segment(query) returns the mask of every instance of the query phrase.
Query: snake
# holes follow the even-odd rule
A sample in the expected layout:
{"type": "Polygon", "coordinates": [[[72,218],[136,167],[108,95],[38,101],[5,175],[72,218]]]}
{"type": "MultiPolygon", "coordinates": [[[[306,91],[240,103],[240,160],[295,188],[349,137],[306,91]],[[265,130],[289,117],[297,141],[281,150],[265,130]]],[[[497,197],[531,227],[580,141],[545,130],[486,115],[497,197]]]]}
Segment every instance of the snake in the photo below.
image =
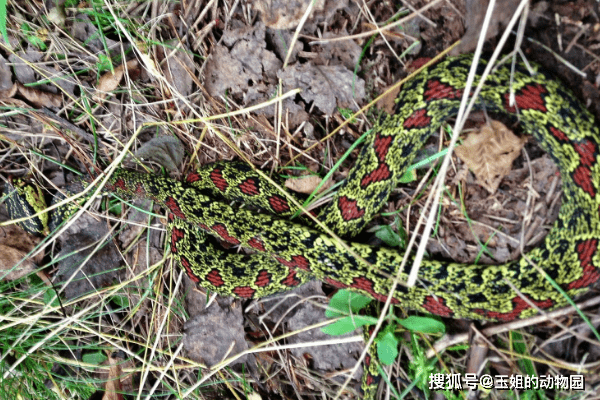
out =
{"type": "MultiPolygon", "coordinates": [[[[351,241],[378,213],[426,140],[451,117],[457,114],[473,59],[472,54],[456,57],[449,57],[422,71],[405,83],[396,98],[393,111],[377,119],[345,180],[331,200],[316,216],[328,229],[345,240],[340,240],[318,226],[288,218],[299,209],[290,198],[248,164],[237,162],[219,162],[202,167],[180,180],[118,168],[108,179],[104,191],[122,196],[150,198],[167,210],[171,253],[195,283],[220,294],[245,299],[259,298],[291,289],[315,278],[339,288],[347,288],[380,301],[387,300],[397,274],[401,280],[408,278],[406,272],[397,270],[404,257],[414,257],[397,248],[375,247],[351,241]],[[249,254],[226,252],[206,236],[212,236],[222,242],[249,250],[249,254]]],[[[506,321],[533,316],[541,310],[550,310],[566,305],[569,298],[582,294],[600,279],[600,172],[599,153],[600,135],[593,116],[562,83],[537,64],[517,63],[496,65],[486,78],[473,107],[496,113],[519,122],[524,132],[533,136],[556,163],[562,179],[562,202],[557,219],[542,244],[515,260],[499,265],[467,265],[445,260],[423,260],[420,266],[418,284],[412,287],[396,285],[391,298],[392,303],[423,312],[456,319],[506,321]]],[[[9,196],[6,203],[12,216],[24,214],[24,198],[36,199],[40,196],[30,192],[23,196],[9,196]]],[[[488,62],[482,59],[477,64],[476,79],[480,78],[488,62]]],[[[10,185],[13,194],[25,192],[25,185],[10,185]]],[[[33,226],[33,217],[26,223],[33,226]]]]}

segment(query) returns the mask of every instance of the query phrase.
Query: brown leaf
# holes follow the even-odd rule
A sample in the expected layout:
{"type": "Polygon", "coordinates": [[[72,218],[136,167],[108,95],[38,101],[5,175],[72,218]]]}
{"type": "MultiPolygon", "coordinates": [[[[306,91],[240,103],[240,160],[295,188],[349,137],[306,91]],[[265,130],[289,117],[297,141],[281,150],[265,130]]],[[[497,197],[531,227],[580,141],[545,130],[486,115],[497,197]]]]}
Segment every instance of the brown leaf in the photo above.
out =
{"type": "MultiPolygon", "coordinates": [[[[475,49],[478,39],[482,34],[484,18],[488,8],[489,0],[466,0],[465,26],[467,30],[460,43],[456,48],[451,51],[451,55],[456,55],[471,52],[475,49]]],[[[513,14],[521,0],[497,0],[495,4],[491,19],[485,34],[486,40],[496,36],[501,28],[507,25],[513,14]]]]}
{"type": "MultiPolygon", "coordinates": [[[[185,334],[183,340],[184,348],[188,357],[193,360],[204,364],[210,367],[217,364],[229,356],[245,352],[249,347],[245,337],[242,312],[241,307],[234,307],[222,306],[217,302],[209,307],[203,309],[185,323],[185,334]]],[[[249,356],[245,355],[228,364],[231,366],[248,361],[249,356]]]]}
{"type": "MultiPolygon", "coordinates": [[[[273,29],[280,30],[295,28],[299,24],[309,5],[309,1],[305,0],[295,1],[267,0],[257,0],[250,3],[256,10],[260,11],[260,15],[264,24],[273,29]]],[[[326,0],[318,0],[313,2],[313,19],[315,13],[322,12],[326,6],[326,0]]],[[[330,9],[334,7],[335,2],[330,1],[328,5],[330,9]]]]}
{"type": "Polygon", "coordinates": [[[366,96],[364,80],[356,77],[352,71],[341,65],[320,66],[309,62],[304,64],[295,64],[282,71],[277,72],[277,77],[281,79],[285,91],[301,88],[303,90],[298,94],[307,102],[312,103],[327,115],[332,115],[337,106],[357,110],[356,104],[361,102],[366,96]]]}
{"type": "Polygon", "coordinates": [[[72,281],[64,288],[64,296],[68,299],[76,298],[85,294],[92,293],[104,286],[108,286],[119,279],[119,274],[123,272],[122,263],[122,258],[113,240],[109,240],[98,249],[96,247],[98,241],[106,237],[108,230],[105,223],[98,221],[89,215],[83,215],[70,224],[68,228],[58,239],[62,247],[55,259],[59,260],[55,277],[58,282],[72,281]],[[90,256],[89,262],[82,264],[90,256]]]}
{"type": "Polygon", "coordinates": [[[377,108],[382,109],[389,114],[394,114],[395,101],[400,91],[400,85],[393,90],[389,93],[383,96],[377,103],[377,108]]]}
{"type": "Polygon", "coordinates": [[[62,103],[62,97],[61,95],[43,91],[29,87],[26,87],[20,83],[18,83],[17,86],[19,94],[26,98],[30,103],[39,108],[44,107],[60,107],[62,103]]]}
{"type": "Polygon", "coordinates": [[[12,281],[20,278],[30,273],[35,269],[35,265],[29,259],[23,260],[27,253],[22,252],[15,248],[0,244],[0,276],[2,276],[4,280],[12,281]]]}
{"type": "MultiPolygon", "coordinates": [[[[322,181],[321,177],[314,175],[309,175],[285,180],[285,187],[299,193],[309,194],[313,193],[313,192],[322,181]]],[[[318,194],[331,187],[333,183],[330,179],[319,188],[318,194]]]]}
{"type": "Polygon", "coordinates": [[[111,357],[106,361],[110,365],[108,377],[105,387],[105,392],[102,398],[104,400],[123,400],[121,380],[122,372],[120,364],[120,360],[111,357]]]}
{"type": "Polygon", "coordinates": [[[469,169],[473,171],[477,179],[477,183],[484,187],[490,194],[495,193],[503,177],[509,173],[512,166],[512,162],[517,158],[527,138],[520,138],[515,135],[503,124],[497,121],[492,121],[490,125],[486,125],[482,127],[479,133],[474,133],[470,134],[461,146],[457,147],[455,151],[458,157],[466,164],[469,169]]]}
{"type": "MultiPolygon", "coordinates": [[[[121,64],[116,68],[114,69],[114,73],[109,71],[100,77],[99,82],[97,87],[98,93],[96,96],[96,100],[103,100],[108,92],[115,90],[119,85],[124,75],[125,71],[125,65],[121,64]]],[[[138,61],[134,59],[127,62],[127,71],[133,71],[139,69],[138,61]]]]}
{"type": "Polygon", "coordinates": [[[166,62],[162,62],[161,65],[162,70],[167,81],[176,88],[180,95],[187,96],[192,93],[194,77],[193,73],[194,69],[194,61],[185,51],[181,49],[175,52],[171,52],[170,48],[177,48],[177,44],[175,41],[167,42],[167,46],[163,50],[169,56],[166,62]]]}
{"type": "Polygon", "coordinates": [[[18,85],[15,83],[9,88],[5,90],[0,90],[0,99],[13,98],[17,92],[18,88],[18,85]]]}
{"type": "Polygon", "coordinates": [[[20,278],[32,272],[36,267],[36,262],[40,262],[43,255],[41,252],[35,259],[25,258],[38,243],[40,239],[28,234],[16,225],[9,225],[4,227],[0,231],[0,276],[4,280],[12,281],[20,278]]]}

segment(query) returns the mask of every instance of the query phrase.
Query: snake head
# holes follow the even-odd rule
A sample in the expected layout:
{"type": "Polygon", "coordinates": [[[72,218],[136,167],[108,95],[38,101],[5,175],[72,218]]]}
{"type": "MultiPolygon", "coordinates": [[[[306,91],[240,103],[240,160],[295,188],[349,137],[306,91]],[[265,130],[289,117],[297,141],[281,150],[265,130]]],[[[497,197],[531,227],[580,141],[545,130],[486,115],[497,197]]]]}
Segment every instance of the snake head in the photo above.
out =
{"type": "Polygon", "coordinates": [[[34,184],[19,178],[10,178],[4,188],[5,202],[11,220],[22,220],[16,224],[30,234],[39,235],[46,235],[49,233],[48,224],[48,215],[45,210],[47,208],[43,193],[40,187],[34,184]]]}

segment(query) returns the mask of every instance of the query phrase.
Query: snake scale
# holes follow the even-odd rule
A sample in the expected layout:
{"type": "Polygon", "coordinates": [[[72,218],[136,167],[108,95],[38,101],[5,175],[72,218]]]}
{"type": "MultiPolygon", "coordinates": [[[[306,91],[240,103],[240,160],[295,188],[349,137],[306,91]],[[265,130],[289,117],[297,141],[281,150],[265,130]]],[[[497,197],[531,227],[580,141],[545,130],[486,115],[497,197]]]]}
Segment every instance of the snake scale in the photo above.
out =
{"type": "MultiPolygon", "coordinates": [[[[409,289],[399,285],[393,294],[393,303],[446,317],[505,321],[534,315],[538,309],[552,309],[566,304],[566,299],[528,261],[535,263],[570,296],[580,295],[600,278],[598,245],[600,237],[600,165],[598,161],[600,136],[593,117],[561,83],[537,66],[532,66],[533,74],[519,62],[513,71],[506,65],[499,66],[487,78],[476,103],[477,108],[518,118],[525,132],[533,135],[558,166],[563,181],[563,197],[558,219],[542,244],[518,260],[497,266],[467,265],[426,259],[421,265],[418,285],[409,289]],[[514,103],[509,100],[513,91],[514,103]]],[[[257,298],[289,289],[316,278],[338,287],[349,288],[378,300],[385,300],[404,254],[396,249],[372,247],[347,241],[352,253],[320,230],[286,219],[296,209],[285,197],[246,164],[218,162],[204,167],[179,181],[155,175],[119,170],[112,175],[105,189],[118,195],[150,198],[168,210],[172,253],[194,281],[220,294],[248,298],[257,298]],[[225,242],[252,250],[250,255],[226,253],[204,239],[207,233],[225,242]],[[245,202],[262,208],[269,213],[257,213],[231,205],[221,200],[245,202]],[[366,263],[355,257],[352,252],[364,259],[366,263]]],[[[360,232],[387,200],[397,182],[427,138],[457,112],[472,61],[472,55],[446,59],[420,73],[404,85],[397,98],[394,112],[379,119],[343,184],[331,202],[320,210],[318,218],[336,234],[348,238],[360,232]]],[[[486,63],[482,59],[478,67],[478,75],[483,72],[486,63]]]]}

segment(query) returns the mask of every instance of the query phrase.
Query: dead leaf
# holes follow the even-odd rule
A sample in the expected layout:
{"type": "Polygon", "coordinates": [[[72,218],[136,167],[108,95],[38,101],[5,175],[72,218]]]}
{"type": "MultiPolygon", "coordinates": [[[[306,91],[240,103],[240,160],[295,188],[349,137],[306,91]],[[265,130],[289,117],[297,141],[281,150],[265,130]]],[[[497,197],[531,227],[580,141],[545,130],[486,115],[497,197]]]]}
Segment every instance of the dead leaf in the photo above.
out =
{"type": "MultiPolygon", "coordinates": [[[[227,31],[224,37],[222,45],[218,45],[207,62],[205,77],[206,90],[213,96],[223,96],[227,91],[231,95],[237,96],[246,92],[251,88],[256,89],[270,83],[274,85],[277,81],[277,73],[283,65],[273,52],[267,49],[265,26],[258,22],[250,31],[247,27],[238,27],[227,31]]],[[[260,89],[260,92],[271,92],[265,87],[260,89]]]]}
{"type": "Polygon", "coordinates": [[[135,156],[143,160],[156,162],[170,171],[178,171],[178,166],[182,164],[185,153],[184,146],[178,138],[173,136],[160,136],[152,139],[144,144],[140,149],[136,151],[135,156]]]}
{"type": "Polygon", "coordinates": [[[51,8],[48,13],[47,16],[48,20],[62,28],[64,28],[67,16],[66,15],[64,7],[64,3],[60,6],[56,6],[51,8]]]}
{"type": "Polygon", "coordinates": [[[13,98],[17,92],[18,88],[18,85],[15,83],[9,88],[5,90],[0,90],[0,99],[6,99],[13,98]]]}
{"type": "Polygon", "coordinates": [[[110,365],[108,377],[105,387],[105,392],[102,398],[104,400],[123,400],[121,380],[120,379],[122,375],[122,370],[120,365],[121,361],[110,356],[106,363],[110,365]]]}
{"type": "MultiPolygon", "coordinates": [[[[346,40],[344,41],[326,41],[322,44],[323,50],[319,57],[327,60],[327,65],[342,65],[350,70],[354,70],[358,66],[360,66],[360,59],[362,48],[354,40],[346,40]]],[[[349,35],[345,28],[335,32],[329,31],[324,33],[323,38],[326,39],[344,37],[349,35]]]]}
{"type": "Polygon", "coordinates": [[[400,91],[401,87],[397,85],[397,87],[393,89],[390,93],[385,94],[382,98],[377,101],[376,107],[383,110],[389,114],[393,114],[395,105],[396,105],[395,101],[400,91]]]}
{"type": "Polygon", "coordinates": [[[27,253],[22,252],[15,248],[0,244],[0,277],[4,280],[12,281],[20,278],[32,272],[35,268],[35,264],[28,259],[24,259],[27,253]]]}
{"type": "MultiPolygon", "coordinates": [[[[12,80],[12,72],[10,68],[7,64],[6,59],[0,55],[0,92],[5,92],[13,90],[14,86],[12,80]]],[[[8,96],[11,97],[13,96],[8,96]]]]}
{"type": "MultiPolygon", "coordinates": [[[[285,187],[299,193],[309,194],[313,193],[319,184],[323,181],[321,177],[314,175],[307,175],[296,178],[290,178],[285,181],[285,187]]],[[[328,179],[319,189],[318,194],[329,188],[333,185],[332,179],[328,179]]]]}
{"type": "Polygon", "coordinates": [[[64,289],[64,298],[71,299],[94,292],[100,288],[111,284],[119,279],[119,274],[124,273],[125,269],[121,267],[122,263],[122,258],[114,242],[110,237],[106,224],[102,221],[97,221],[94,217],[84,214],[73,222],[62,235],[58,236],[62,249],[56,256],[58,269],[55,276],[56,282],[70,282],[64,289]],[[101,238],[107,240],[96,249],[101,238]],[[82,262],[90,257],[89,261],[82,266],[82,262]]]}
{"type": "Polygon", "coordinates": [[[328,115],[332,115],[336,106],[341,107],[347,107],[353,110],[358,110],[356,103],[361,103],[365,96],[365,82],[362,78],[357,78],[352,71],[341,65],[329,66],[319,66],[309,62],[302,64],[296,64],[287,68],[283,71],[278,71],[277,76],[283,81],[284,91],[301,88],[302,92],[299,95],[307,102],[313,102],[324,113],[328,115]]]}
{"type": "Polygon", "coordinates": [[[515,135],[503,124],[497,121],[492,121],[490,125],[486,125],[482,127],[479,133],[474,133],[470,134],[461,146],[457,147],[455,151],[457,155],[475,175],[477,179],[477,183],[484,187],[491,194],[495,193],[502,179],[510,172],[513,162],[518,156],[527,139],[526,137],[520,138],[515,135]]]}
{"type": "MultiPolygon", "coordinates": [[[[295,312],[295,314],[287,321],[288,331],[297,333],[288,339],[290,344],[303,344],[304,346],[291,348],[290,352],[298,358],[310,358],[312,364],[316,370],[325,371],[331,371],[341,367],[350,369],[355,366],[358,355],[362,349],[362,345],[356,342],[336,345],[314,346],[310,344],[317,342],[329,340],[332,338],[318,329],[308,329],[308,327],[325,319],[325,312],[322,307],[310,303],[306,303],[295,312]]],[[[338,337],[341,338],[351,336],[352,332],[338,337]]],[[[358,379],[362,372],[358,371],[354,376],[358,379]]]]}
{"type": "MultiPolygon", "coordinates": [[[[252,6],[257,10],[260,11],[260,15],[264,23],[272,29],[291,29],[296,27],[305,13],[307,8],[310,4],[310,0],[298,1],[261,0],[252,2],[252,6]]],[[[313,5],[315,12],[323,10],[325,4],[325,0],[317,0],[313,5]]]]}
{"type": "Polygon", "coordinates": [[[28,234],[16,225],[9,225],[1,228],[0,233],[0,279],[11,281],[21,278],[36,269],[36,263],[40,262],[43,256],[42,252],[34,259],[26,257],[35,247],[39,243],[40,239],[28,234]]]}
{"type": "Polygon", "coordinates": [[[313,32],[317,24],[331,25],[331,21],[337,13],[337,11],[348,7],[348,0],[297,0],[293,1],[283,0],[256,0],[248,3],[256,10],[260,11],[259,15],[266,26],[272,29],[281,30],[293,29],[296,28],[306,13],[308,8],[312,4],[312,8],[308,20],[305,21],[303,27],[305,32],[313,32]]]}
{"type": "MultiPolygon", "coordinates": [[[[214,302],[209,307],[202,310],[196,315],[185,323],[185,332],[183,343],[187,356],[191,359],[202,363],[210,367],[220,362],[226,357],[242,353],[249,348],[248,344],[245,339],[242,311],[241,307],[222,307],[218,302],[214,302]]],[[[248,355],[244,355],[228,365],[232,366],[249,361],[248,355]]]]}
{"type": "MultiPolygon", "coordinates": [[[[482,34],[482,29],[485,16],[488,6],[489,0],[467,0],[466,5],[467,11],[465,15],[465,25],[467,29],[459,45],[451,51],[451,55],[456,55],[470,52],[474,50],[479,39],[482,34]]],[[[501,28],[506,26],[518,5],[521,0],[497,0],[495,4],[490,23],[485,34],[486,40],[496,36],[501,28]]]]}
{"type": "Polygon", "coordinates": [[[181,48],[173,53],[172,48],[178,48],[177,42],[170,40],[162,50],[169,57],[161,65],[162,70],[167,81],[176,88],[180,95],[185,97],[192,93],[193,87],[194,76],[193,74],[195,66],[193,59],[181,48]]]}
{"type": "Polygon", "coordinates": [[[19,94],[20,94],[36,107],[40,108],[43,107],[60,107],[62,103],[62,97],[61,95],[43,91],[38,89],[35,89],[31,87],[26,87],[22,84],[18,82],[17,86],[19,94]]]}
{"type": "MultiPolygon", "coordinates": [[[[124,75],[125,71],[125,65],[121,64],[116,68],[114,69],[114,73],[111,71],[106,72],[105,74],[100,77],[99,82],[97,88],[98,93],[96,94],[94,98],[99,101],[103,100],[108,93],[116,89],[119,85],[124,75]]],[[[127,62],[127,71],[135,71],[139,69],[139,65],[137,59],[133,59],[127,62]]]]}
{"type": "MultiPolygon", "coordinates": [[[[101,32],[94,22],[92,22],[89,16],[83,13],[78,13],[75,11],[74,19],[71,14],[69,16],[72,20],[71,35],[80,42],[85,44],[86,54],[75,52],[80,59],[88,61],[96,61],[96,54],[105,54],[108,49],[108,56],[114,57],[121,54],[125,46],[122,42],[111,39],[101,32]]],[[[69,10],[76,10],[75,7],[69,10]]]]}

